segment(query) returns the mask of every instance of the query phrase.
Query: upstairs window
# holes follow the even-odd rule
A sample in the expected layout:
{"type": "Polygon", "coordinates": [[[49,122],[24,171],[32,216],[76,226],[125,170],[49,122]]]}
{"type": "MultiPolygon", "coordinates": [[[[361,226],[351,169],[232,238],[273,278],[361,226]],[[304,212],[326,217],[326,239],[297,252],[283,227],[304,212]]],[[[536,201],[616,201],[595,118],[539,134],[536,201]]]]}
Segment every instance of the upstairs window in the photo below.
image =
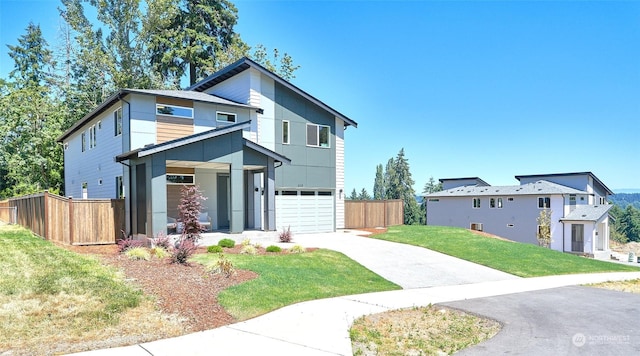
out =
{"type": "Polygon", "coordinates": [[[549,209],[550,207],[550,197],[539,197],[538,200],[538,208],[543,209],[549,209]]]}
{"type": "Polygon", "coordinates": [[[312,124],[307,124],[307,146],[316,147],[329,148],[329,132],[330,128],[329,126],[312,124]]]}
{"type": "Polygon", "coordinates": [[[170,116],[193,119],[193,108],[172,105],[162,104],[156,104],[156,109],[157,115],[170,116]]]}
{"type": "Polygon", "coordinates": [[[237,120],[237,115],[233,113],[217,112],[216,115],[216,119],[218,122],[235,123],[237,120]]]}
{"type": "Polygon", "coordinates": [[[82,152],[85,152],[86,150],[86,132],[82,132],[81,137],[81,146],[82,152]]]}
{"type": "Polygon", "coordinates": [[[124,199],[124,189],[123,176],[117,176],[115,177],[116,197],[118,199],[124,199]]]}
{"type": "Polygon", "coordinates": [[[117,136],[122,134],[122,125],[123,127],[122,118],[122,107],[120,107],[113,113],[114,121],[114,136],[117,136]]]}
{"type": "Polygon", "coordinates": [[[97,142],[96,137],[96,126],[94,125],[92,125],[89,130],[90,141],[90,145],[89,148],[93,148],[96,147],[97,142]]]}
{"type": "Polygon", "coordinates": [[[501,209],[502,207],[503,209],[503,202],[502,198],[497,198],[497,208],[501,209]]]}
{"type": "Polygon", "coordinates": [[[285,144],[289,144],[289,132],[290,122],[286,120],[283,120],[282,127],[282,143],[285,144]]]}
{"type": "Polygon", "coordinates": [[[496,208],[496,199],[494,198],[490,198],[490,208],[496,208]]]}
{"type": "Polygon", "coordinates": [[[481,207],[481,199],[479,198],[473,198],[473,202],[472,202],[474,210],[475,209],[477,209],[481,207]]]}

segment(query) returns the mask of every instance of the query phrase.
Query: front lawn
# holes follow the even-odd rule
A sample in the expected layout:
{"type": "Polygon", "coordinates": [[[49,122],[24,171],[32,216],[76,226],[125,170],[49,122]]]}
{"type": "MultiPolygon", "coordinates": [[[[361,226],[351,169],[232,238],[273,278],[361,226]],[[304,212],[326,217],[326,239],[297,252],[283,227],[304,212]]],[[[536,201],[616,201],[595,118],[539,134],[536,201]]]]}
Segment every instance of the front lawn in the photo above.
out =
{"type": "Polygon", "coordinates": [[[424,247],[433,250],[519,276],[526,277],[566,274],[604,272],[629,271],[640,271],[640,268],[625,265],[590,259],[556,251],[529,244],[518,243],[481,236],[461,228],[434,226],[395,226],[389,228],[386,233],[373,236],[375,238],[424,247]]]}
{"type": "MultiPolygon", "coordinates": [[[[0,227],[0,317],[0,354],[58,354],[94,348],[93,342],[126,337],[130,335],[144,335],[145,328],[153,330],[163,323],[161,315],[155,311],[152,302],[142,296],[141,292],[123,281],[122,277],[114,269],[103,266],[97,260],[67,251],[37,237],[22,227],[5,225],[0,227]]],[[[130,342],[139,340],[132,337],[130,342]]]]}
{"type": "MultiPolygon", "coordinates": [[[[227,311],[239,320],[245,320],[291,304],[310,300],[354,294],[401,289],[400,287],[384,279],[342,254],[334,251],[321,249],[311,252],[296,254],[256,255],[226,254],[226,257],[232,261],[236,269],[250,270],[260,274],[258,278],[227,289],[220,293],[219,302],[227,311]]],[[[215,254],[196,255],[193,260],[206,265],[213,262],[219,257],[215,254]]]]}

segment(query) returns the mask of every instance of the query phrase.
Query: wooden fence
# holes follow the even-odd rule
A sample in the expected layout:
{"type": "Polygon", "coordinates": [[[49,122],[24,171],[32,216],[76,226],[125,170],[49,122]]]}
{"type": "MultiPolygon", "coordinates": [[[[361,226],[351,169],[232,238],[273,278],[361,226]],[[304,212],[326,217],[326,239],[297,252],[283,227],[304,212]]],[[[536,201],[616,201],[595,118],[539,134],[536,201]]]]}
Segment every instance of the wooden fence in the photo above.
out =
{"type": "Polygon", "coordinates": [[[345,228],[357,229],[358,228],[366,228],[385,227],[395,225],[402,225],[404,220],[403,209],[403,200],[365,200],[361,201],[347,200],[345,203],[345,228]]]}
{"type": "Polygon", "coordinates": [[[125,230],[125,217],[124,200],[118,199],[90,199],[74,200],[45,192],[37,194],[14,198],[0,202],[0,206],[17,207],[17,223],[29,229],[37,235],[46,239],[65,244],[74,245],[114,244],[121,235],[121,230],[125,230]]]}

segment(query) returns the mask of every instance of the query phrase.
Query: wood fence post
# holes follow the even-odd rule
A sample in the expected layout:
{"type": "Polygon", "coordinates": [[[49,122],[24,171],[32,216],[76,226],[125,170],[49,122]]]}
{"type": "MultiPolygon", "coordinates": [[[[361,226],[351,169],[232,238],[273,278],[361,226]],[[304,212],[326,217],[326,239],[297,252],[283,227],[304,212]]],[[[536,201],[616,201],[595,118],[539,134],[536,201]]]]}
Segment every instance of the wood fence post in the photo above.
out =
{"type": "Polygon", "coordinates": [[[73,246],[74,238],[74,234],[73,207],[73,198],[69,197],[67,202],[68,206],[69,216],[69,230],[68,228],[69,234],[69,244],[73,246]]]}
{"type": "Polygon", "coordinates": [[[48,200],[49,196],[48,195],[48,191],[45,190],[43,195],[44,213],[43,219],[45,240],[51,240],[49,228],[49,216],[48,211],[49,213],[48,200]]]}

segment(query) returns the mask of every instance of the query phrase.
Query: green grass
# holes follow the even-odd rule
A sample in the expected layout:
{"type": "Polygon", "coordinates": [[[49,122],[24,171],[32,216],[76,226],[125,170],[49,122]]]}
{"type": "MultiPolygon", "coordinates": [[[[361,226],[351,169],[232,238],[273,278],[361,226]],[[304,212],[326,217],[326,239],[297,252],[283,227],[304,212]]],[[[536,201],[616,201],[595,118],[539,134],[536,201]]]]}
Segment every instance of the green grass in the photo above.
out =
{"type": "MultiPolygon", "coordinates": [[[[245,320],[294,303],[323,298],[379,291],[402,289],[400,287],[384,279],[342,254],[334,251],[320,249],[312,252],[296,254],[262,255],[225,255],[233,262],[236,269],[250,270],[260,274],[258,278],[224,290],[219,296],[219,302],[231,315],[240,320],[245,320]]],[[[208,254],[200,254],[192,259],[206,265],[215,261],[219,257],[208,254]]]]}
{"type": "Polygon", "coordinates": [[[37,237],[24,228],[4,225],[0,227],[0,305],[0,350],[6,350],[33,340],[32,344],[51,342],[50,338],[61,334],[64,339],[116,324],[124,311],[139,305],[143,294],[125,283],[114,269],[102,266],[98,261],[67,251],[37,237]]]}
{"type": "Polygon", "coordinates": [[[604,272],[629,271],[640,271],[637,267],[629,266],[585,258],[544,248],[531,244],[517,243],[479,236],[465,229],[459,228],[435,226],[395,226],[388,229],[387,233],[373,236],[374,238],[420,246],[519,276],[526,277],[566,274],[604,272]]]}

